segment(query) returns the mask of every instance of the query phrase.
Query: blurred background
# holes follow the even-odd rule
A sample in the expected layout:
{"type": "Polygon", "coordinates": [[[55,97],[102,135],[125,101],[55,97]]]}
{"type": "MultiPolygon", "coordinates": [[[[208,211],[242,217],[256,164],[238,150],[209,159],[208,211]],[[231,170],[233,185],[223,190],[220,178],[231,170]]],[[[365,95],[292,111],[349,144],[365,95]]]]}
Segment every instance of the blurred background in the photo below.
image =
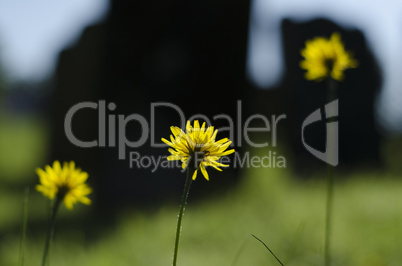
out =
{"type": "MultiPolygon", "coordinates": [[[[49,213],[49,202],[33,188],[39,182],[34,170],[56,160],[73,161],[90,175],[89,183],[94,189],[91,206],[77,206],[71,213],[62,207],[57,222],[56,237],[50,258],[53,265],[166,265],[171,261],[177,212],[185,175],[177,169],[140,169],[129,165],[128,152],[134,151],[146,156],[168,155],[167,148],[152,148],[149,140],[139,148],[127,148],[126,160],[118,160],[118,147],[79,148],[67,139],[64,128],[65,115],[72,106],[82,101],[116,103],[116,110],[107,110],[107,115],[125,115],[138,114],[151,121],[151,103],[168,102],[178,105],[186,115],[203,114],[210,118],[223,112],[236,120],[240,99],[243,119],[257,113],[267,116],[286,114],[286,118],[278,124],[277,146],[271,145],[271,135],[262,132],[251,135],[258,142],[270,142],[267,148],[253,148],[235,141],[235,149],[241,154],[265,156],[271,151],[285,158],[287,167],[249,168],[230,167],[222,172],[211,170],[209,183],[200,176],[193,185],[184,221],[179,258],[181,265],[276,265],[274,259],[250,234],[258,235],[287,265],[322,265],[323,253],[326,165],[306,151],[301,142],[301,124],[308,115],[326,104],[325,84],[304,80],[300,52],[306,40],[339,32],[346,47],[359,62],[359,67],[345,71],[345,80],[338,84],[339,110],[339,165],[336,170],[333,237],[333,265],[400,265],[402,258],[398,248],[402,245],[402,180],[402,104],[402,59],[402,3],[397,1],[241,0],[235,1],[219,0],[198,2],[173,1],[73,0],[67,1],[31,0],[0,1],[0,265],[18,265],[24,193],[30,187],[26,252],[26,265],[39,265],[49,213]]],[[[72,129],[77,138],[87,141],[98,139],[99,124],[97,110],[87,109],[74,115],[72,129]]],[[[179,125],[180,121],[173,110],[160,108],[155,113],[154,141],[169,137],[171,125],[179,125]]],[[[320,150],[325,150],[325,123],[317,123],[306,131],[306,142],[320,150]]],[[[134,122],[127,124],[125,135],[132,141],[139,140],[143,129],[134,122]]],[[[228,126],[225,120],[215,120],[216,128],[228,126]]],[[[228,137],[222,131],[217,138],[228,137]]]]}

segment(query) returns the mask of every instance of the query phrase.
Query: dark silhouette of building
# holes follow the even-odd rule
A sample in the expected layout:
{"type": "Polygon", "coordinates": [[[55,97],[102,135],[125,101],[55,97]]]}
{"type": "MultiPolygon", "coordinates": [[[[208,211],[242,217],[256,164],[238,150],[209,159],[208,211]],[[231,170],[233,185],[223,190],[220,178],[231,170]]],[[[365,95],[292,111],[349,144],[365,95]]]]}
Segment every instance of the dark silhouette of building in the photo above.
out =
{"type": "MultiPolygon", "coordinates": [[[[182,191],[185,175],[178,168],[153,170],[153,162],[147,167],[130,167],[129,153],[134,152],[150,158],[169,154],[167,148],[151,148],[151,134],[145,144],[135,148],[126,147],[125,160],[119,160],[119,148],[110,144],[110,118],[115,119],[115,141],[118,146],[119,126],[119,115],[124,118],[135,113],[154,125],[153,140],[161,144],[160,137],[169,138],[171,125],[181,125],[177,112],[170,108],[158,108],[151,122],[151,103],[167,102],[174,104],[183,110],[187,118],[194,114],[202,114],[211,119],[215,115],[224,113],[236,119],[237,100],[242,100],[243,114],[260,113],[269,117],[273,114],[287,114],[286,120],[278,138],[287,144],[293,154],[293,164],[298,174],[326,165],[307,152],[301,143],[301,124],[308,115],[326,104],[326,93],[325,84],[304,80],[299,64],[302,59],[300,53],[306,40],[318,36],[329,36],[335,31],[340,32],[347,49],[354,52],[354,56],[359,62],[359,68],[345,71],[346,78],[338,87],[339,105],[340,167],[363,163],[378,164],[380,160],[380,138],[374,120],[374,103],[381,84],[380,76],[375,59],[369,50],[361,31],[344,29],[327,20],[321,19],[303,23],[294,23],[288,20],[283,21],[282,27],[286,72],[282,83],[277,90],[263,91],[255,88],[245,80],[246,51],[250,1],[225,1],[192,2],[184,1],[168,2],[111,1],[111,7],[107,19],[102,23],[86,28],[77,44],[60,54],[52,103],[52,118],[51,159],[66,160],[75,160],[78,165],[90,174],[91,185],[95,187],[96,204],[102,209],[129,204],[145,205],[156,204],[171,198],[177,199],[182,191]],[[99,100],[105,100],[106,128],[105,143],[99,143],[102,147],[83,148],[75,146],[67,139],[64,124],[66,114],[71,107],[82,102],[91,102],[99,104],[99,100]]],[[[77,138],[84,141],[99,140],[99,105],[96,110],[89,108],[78,111],[72,119],[72,130],[77,138]]],[[[192,190],[192,196],[227,187],[237,180],[239,169],[227,168],[222,173],[210,168],[211,182],[205,181],[200,173],[192,190]]],[[[306,134],[307,143],[318,149],[325,150],[325,122],[310,128],[306,134]]],[[[132,141],[139,140],[144,133],[144,129],[138,121],[130,121],[122,134],[132,141]]],[[[217,128],[228,126],[227,121],[221,119],[213,122],[217,128]]],[[[217,138],[228,137],[227,132],[222,132],[217,138]]]]}
{"type": "MultiPolygon", "coordinates": [[[[86,28],[77,44],[73,47],[65,50],[60,54],[57,70],[52,112],[52,159],[65,160],[75,160],[80,167],[89,172],[92,184],[95,188],[96,201],[102,208],[135,203],[139,205],[157,202],[173,197],[176,199],[182,191],[185,174],[180,172],[179,168],[169,169],[160,169],[151,173],[152,168],[129,167],[129,152],[137,152],[142,156],[152,156],[169,155],[167,148],[151,148],[150,139],[141,147],[133,148],[127,147],[125,160],[118,160],[118,147],[102,147],[86,148],[76,147],[67,139],[64,128],[64,118],[69,109],[77,103],[88,101],[97,103],[101,99],[106,100],[106,108],[109,103],[114,103],[116,108],[112,110],[107,109],[106,115],[114,115],[118,124],[117,115],[139,114],[149,122],[151,117],[150,104],[158,102],[168,102],[179,106],[184,112],[187,118],[194,114],[200,113],[210,118],[217,114],[225,113],[234,118],[237,99],[243,99],[245,79],[245,68],[249,7],[249,1],[229,1],[225,0],[201,2],[177,1],[172,2],[166,1],[149,2],[143,1],[112,1],[108,17],[103,23],[86,28]]],[[[88,141],[98,139],[99,118],[97,110],[87,108],[77,112],[72,121],[72,130],[78,139],[88,141]]],[[[192,194],[202,193],[233,183],[237,178],[237,169],[225,169],[222,173],[210,168],[211,182],[206,182],[200,173],[192,190],[192,194]]],[[[176,111],[168,108],[159,108],[155,114],[155,132],[154,138],[159,144],[161,137],[169,138],[171,125],[181,125],[176,111]]],[[[127,124],[125,135],[132,141],[138,140],[143,134],[143,129],[138,122],[132,121],[127,124]]],[[[214,126],[227,126],[227,122],[221,121],[214,122],[214,126]]],[[[224,138],[226,134],[218,134],[218,138],[224,138]]],[[[106,119],[106,129],[110,125],[106,119]]]]}
{"type": "MultiPolygon", "coordinates": [[[[339,114],[338,118],[339,128],[339,168],[346,168],[357,165],[376,166],[381,165],[380,154],[381,138],[375,120],[375,101],[381,86],[381,76],[377,62],[369,49],[362,31],[345,29],[326,19],[317,19],[302,23],[297,23],[290,20],[284,20],[282,24],[282,32],[284,49],[286,73],[283,81],[284,97],[287,103],[289,141],[294,155],[296,170],[300,171],[314,169],[325,164],[317,159],[304,148],[301,141],[301,130],[303,121],[314,111],[320,107],[322,111],[327,101],[327,85],[326,81],[320,82],[304,80],[304,70],[300,68],[299,64],[303,59],[300,53],[301,49],[305,47],[305,41],[318,36],[329,37],[335,32],[339,32],[346,50],[352,52],[353,57],[358,61],[358,67],[345,70],[345,79],[337,83],[336,97],[339,101],[339,114]]],[[[323,121],[312,125],[305,131],[307,144],[315,148],[325,152],[326,118],[323,121]]]]}

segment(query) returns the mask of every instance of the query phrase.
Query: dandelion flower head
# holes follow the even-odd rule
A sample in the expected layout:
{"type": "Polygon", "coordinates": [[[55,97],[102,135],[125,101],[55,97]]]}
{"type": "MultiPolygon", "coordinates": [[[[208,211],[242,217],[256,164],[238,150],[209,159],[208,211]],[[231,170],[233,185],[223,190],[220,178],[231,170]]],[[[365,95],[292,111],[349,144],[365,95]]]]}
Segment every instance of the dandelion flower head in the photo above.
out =
{"type": "Polygon", "coordinates": [[[163,142],[170,146],[169,151],[172,154],[166,158],[170,161],[179,160],[182,162],[182,168],[185,169],[190,164],[194,164],[194,173],[192,177],[193,181],[196,178],[198,169],[200,169],[204,177],[209,181],[209,177],[205,167],[207,166],[211,166],[220,171],[223,171],[218,167],[227,167],[229,166],[218,162],[221,157],[233,153],[235,149],[226,150],[232,142],[227,137],[218,141],[215,141],[218,130],[214,130],[213,126],[206,128],[204,122],[200,128],[199,120],[194,120],[194,127],[191,126],[190,121],[187,122],[186,129],[186,133],[178,127],[172,126],[171,130],[174,135],[170,135],[170,141],[162,138],[163,142]]]}
{"type": "Polygon", "coordinates": [[[350,53],[346,52],[339,33],[333,33],[329,39],[322,37],[317,37],[311,40],[307,40],[305,48],[301,50],[301,54],[305,59],[300,62],[300,67],[306,70],[305,77],[308,80],[320,81],[329,75],[334,79],[340,81],[344,79],[344,70],[357,67],[357,62],[352,57],[350,53]]]}
{"type": "Polygon", "coordinates": [[[87,197],[93,190],[85,183],[88,178],[88,174],[80,169],[75,167],[75,163],[72,161],[68,162],[64,162],[62,167],[59,161],[55,161],[52,166],[46,165],[44,170],[39,168],[35,169],[39,176],[40,184],[36,186],[36,190],[40,192],[45,196],[51,199],[57,197],[64,201],[66,208],[70,210],[73,208],[73,204],[80,202],[87,205],[91,204],[91,200],[87,197]]]}

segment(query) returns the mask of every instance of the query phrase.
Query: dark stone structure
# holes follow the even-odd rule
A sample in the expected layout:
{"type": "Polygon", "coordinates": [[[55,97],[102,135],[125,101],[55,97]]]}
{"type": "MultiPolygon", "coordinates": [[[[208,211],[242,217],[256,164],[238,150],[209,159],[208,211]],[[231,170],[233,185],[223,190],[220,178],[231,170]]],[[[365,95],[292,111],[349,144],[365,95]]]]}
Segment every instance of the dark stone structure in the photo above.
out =
{"type": "MultiPolygon", "coordinates": [[[[381,138],[375,120],[375,101],[381,86],[381,74],[377,63],[367,44],[361,31],[344,29],[337,25],[325,19],[318,19],[302,23],[296,23],[285,19],[282,24],[282,32],[284,48],[286,73],[283,84],[284,94],[287,104],[289,141],[294,153],[295,165],[298,172],[309,172],[317,167],[324,166],[323,162],[319,161],[304,148],[301,141],[301,134],[302,122],[316,109],[321,108],[322,117],[324,117],[323,108],[327,102],[327,83],[304,80],[304,70],[300,68],[299,64],[303,59],[299,51],[305,46],[306,40],[319,36],[330,37],[333,32],[339,32],[347,51],[351,51],[358,64],[357,68],[345,70],[345,80],[337,83],[337,92],[335,97],[339,99],[339,114],[338,118],[339,124],[339,168],[346,168],[359,165],[372,166],[377,166],[381,165],[380,154],[381,138]]],[[[325,152],[326,121],[325,119],[306,128],[306,142],[311,146],[325,152]]]]}
{"type": "MultiPolygon", "coordinates": [[[[62,160],[75,160],[77,164],[89,173],[98,198],[95,202],[104,208],[127,204],[150,205],[173,197],[178,198],[183,188],[185,174],[176,169],[162,169],[152,172],[152,168],[130,167],[129,160],[129,152],[136,152],[143,156],[151,156],[157,159],[161,155],[168,155],[167,145],[163,148],[151,148],[149,135],[148,141],[139,147],[133,148],[127,147],[125,160],[118,160],[118,147],[110,147],[108,140],[110,135],[107,131],[105,147],[82,148],[74,146],[67,138],[64,129],[64,118],[69,109],[76,104],[84,101],[97,102],[101,99],[106,101],[107,108],[109,103],[114,103],[116,108],[111,110],[106,108],[106,129],[110,126],[109,115],[115,116],[116,140],[118,135],[118,115],[127,116],[133,114],[140,115],[150,122],[151,114],[150,103],[167,102],[177,105],[183,110],[187,118],[194,114],[201,113],[211,119],[214,115],[224,113],[235,118],[236,104],[237,100],[243,98],[245,79],[245,68],[249,7],[249,1],[229,1],[225,0],[200,2],[178,1],[120,1],[112,1],[108,17],[103,23],[86,28],[77,44],[73,47],[62,52],[59,59],[52,112],[52,158],[62,160]]],[[[97,110],[88,108],[78,111],[74,116],[72,122],[72,131],[78,139],[88,141],[98,139],[99,121],[98,114],[99,106],[97,110]]],[[[161,137],[169,138],[171,125],[180,126],[180,120],[176,110],[165,108],[156,108],[154,124],[154,140],[160,144],[161,137]]],[[[210,174],[213,184],[204,180],[200,173],[192,193],[211,191],[217,187],[221,188],[233,183],[237,178],[237,169],[226,169],[222,172],[211,169],[210,174]]],[[[144,129],[138,121],[127,122],[125,136],[132,141],[139,140],[144,133],[144,129]]],[[[213,123],[215,127],[228,126],[227,121],[219,120],[213,123]]],[[[224,133],[218,134],[218,138],[226,137],[224,133]]]]}
{"type": "MultiPolygon", "coordinates": [[[[300,51],[306,40],[320,35],[328,36],[335,31],[340,32],[348,50],[352,50],[359,63],[359,68],[346,71],[346,80],[339,84],[340,166],[379,162],[380,137],[374,123],[374,102],[381,83],[378,68],[361,32],[345,30],[326,20],[317,20],[305,23],[296,23],[286,20],[282,25],[286,72],[283,82],[277,90],[263,91],[252,87],[245,79],[245,69],[249,14],[249,1],[230,1],[226,0],[197,2],[179,1],[171,2],[161,1],[147,2],[113,0],[107,19],[103,23],[85,28],[78,43],[60,54],[52,103],[52,119],[51,160],[75,160],[78,165],[90,174],[91,185],[95,187],[95,202],[101,210],[112,210],[121,205],[151,206],[173,198],[177,200],[183,188],[185,175],[176,168],[152,170],[153,166],[139,167],[135,164],[130,168],[130,151],[151,158],[169,154],[166,146],[162,148],[151,148],[151,141],[161,142],[160,137],[170,138],[170,127],[181,123],[176,111],[171,108],[156,108],[153,135],[134,120],[127,123],[124,132],[119,131],[123,119],[132,114],[138,115],[151,122],[151,103],[168,102],[176,105],[184,112],[187,118],[195,114],[203,114],[212,120],[213,116],[224,113],[233,118],[237,117],[237,100],[242,100],[244,118],[251,113],[261,113],[269,118],[273,114],[288,114],[278,138],[287,144],[293,153],[293,163],[298,174],[326,165],[307,152],[301,142],[301,124],[308,115],[326,104],[325,84],[306,81],[299,66],[301,60],[300,51]],[[67,139],[64,126],[65,117],[70,108],[83,101],[100,104],[99,100],[105,100],[105,113],[100,116],[105,118],[105,144],[99,138],[100,134],[99,105],[96,109],[86,108],[78,111],[72,119],[72,131],[77,138],[84,141],[98,140],[98,147],[87,148],[77,147],[67,139]],[[138,147],[126,147],[125,160],[119,160],[118,133],[134,142],[149,133],[146,143],[138,147]],[[110,134],[109,128],[114,129],[116,135],[110,134]],[[111,143],[109,138],[114,139],[116,143],[111,143]]],[[[236,181],[239,170],[231,167],[221,172],[210,169],[211,182],[205,181],[200,172],[192,191],[192,197],[228,187],[236,181]]],[[[325,132],[325,122],[316,126],[306,133],[308,144],[324,151],[325,132]]],[[[228,121],[222,119],[213,121],[215,127],[228,127],[228,121]]],[[[220,132],[218,139],[228,136],[227,132],[220,132]]],[[[148,160],[145,165],[154,164],[148,160]]]]}

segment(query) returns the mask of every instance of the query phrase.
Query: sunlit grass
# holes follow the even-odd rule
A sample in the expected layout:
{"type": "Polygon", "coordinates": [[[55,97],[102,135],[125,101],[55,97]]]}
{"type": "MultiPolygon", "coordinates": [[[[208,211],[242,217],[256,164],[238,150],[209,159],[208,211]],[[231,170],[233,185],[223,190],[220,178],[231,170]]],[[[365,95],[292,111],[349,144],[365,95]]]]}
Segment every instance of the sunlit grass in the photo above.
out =
{"type": "Polygon", "coordinates": [[[1,154],[0,159],[0,184],[5,181],[13,183],[20,183],[26,181],[35,174],[32,170],[38,167],[38,163],[42,163],[42,161],[46,155],[48,141],[48,137],[46,124],[44,120],[33,116],[19,115],[12,115],[4,113],[0,113],[0,150],[1,154]]]}
{"type": "MultiPolygon", "coordinates": [[[[33,184],[34,180],[31,178],[35,176],[34,170],[45,157],[45,152],[47,149],[47,128],[44,121],[34,116],[18,115],[12,115],[2,111],[0,117],[0,231],[13,227],[20,223],[22,215],[22,205],[24,196],[24,189],[26,185],[33,184]]],[[[34,195],[29,201],[37,201],[34,195]]],[[[38,213],[33,213],[34,217],[38,217],[38,213]]],[[[44,214],[40,210],[39,215],[44,214]]]]}
{"type": "MultiPolygon", "coordinates": [[[[240,185],[220,195],[198,201],[188,200],[192,207],[187,209],[184,219],[186,233],[182,235],[178,265],[190,266],[219,265],[237,266],[250,265],[278,265],[277,261],[251,234],[255,235],[264,241],[286,266],[322,265],[324,252],[324,218],[326,185],[325,172],[305,181],[298,180],[289,169],[252,168],[243,170],[240,185]]],[[[345,177],[342,173],[336,173],[331,256],[334,265],[360,265],[365,266],[400,265],[402,240],[402,181],[398,171],[371,172],[358,171],[345,177]]],[[[85,231],[62,226],[72,220],[79,223],[88,213],[87,206],[78,206],[72,213],[61,207],[54,243],[50,255],[51,265],[61,266],[78,265],[88,266],[131,265],[170,265],[172,259],[179,195],[176,202],[171,202],[153,214],[130,210],[121,210],[113,227],[99,227],[96,238],[89,237],[85,231]]],[[[35,178],[34,170],[38,165],[38,157],[26,154],[18,155],[29,147],[38,154],[46,136],[37,121],[25,123],[21,121],[0,130],[0,147],[10,152],[8,157],[0,157],[0,265],[18,266],[23,199],[23,185],[19,191],[16,184],[25,184],[31,177],[35,178]],[[17,144],[15,148],[7,142],[20,140],[25,145],[17,144]],[[26,133],[14,133],[23,129],[26,133]],[[8,189],[10,183],[14,189],[8,189]]],[[[40,265],[48,213],[48,203],[40,194],[31,192],[29,200],[29,217],[25,255],[26,265],[40,265]],[[43,224],[43,231],[32,231],[32,224],[43,224]]],[[[387,163],[398,162],[393,169],[399,165],[400,160],[393,157],[387,163]]],[[[212,178],[219,178],[219,172],[211,172],[212,178]]],[[[215,184],[211,181],[207,184],[211,186],[215,184]]],[[[268,152],[260,149],[261,154],[268,152]]],[[[200,178],[199,182],[208,182],[200,178]]]]}
{"type": "MultiPolygon", "coordinates": [[[[324,225],[323,213],[325,209],[325,181],[315,179],[305,182],[295,181],[287,170],[269,169],[250,169],[245,171],[243,181],[237,188],[216,198],[212,198],[193,204],[184,217],[186,231],[181,240],[182,253],[177,264],[185,265],[277,265],[275,259],[250,234],[254,234],[265,241],[285,265],[323,265],[324,225]]],[[[397,265],[402,259],[399,249],[402,245],[402,241],[398,236],[402,235],[402,213],[399,208],[402,204],[402,181],[390,176],[381,177],[377,174],[354,174],[352,178],[337,182],[334,204],[333,243],[333,265],[397,265]]],[[[173,204],[153,214],[143,214],[131,210],[122,211],[118,224],[114,229],[101,231],[99,240],[92,242],[86,240],[85,233],[76,231],[63,231],[63,227],[58,227],[55,243],[50,258],[54,265],[168,265],[171,260],[177,211],[173,204]]],[[[3,240],[0,251],[0,265],[17,265],[19,241],[17,235],[9,235],[3,240]]],[[[26,260],[40,263],[43,239],[30,239],[29,234],[25,256],[26,260]]]]}

